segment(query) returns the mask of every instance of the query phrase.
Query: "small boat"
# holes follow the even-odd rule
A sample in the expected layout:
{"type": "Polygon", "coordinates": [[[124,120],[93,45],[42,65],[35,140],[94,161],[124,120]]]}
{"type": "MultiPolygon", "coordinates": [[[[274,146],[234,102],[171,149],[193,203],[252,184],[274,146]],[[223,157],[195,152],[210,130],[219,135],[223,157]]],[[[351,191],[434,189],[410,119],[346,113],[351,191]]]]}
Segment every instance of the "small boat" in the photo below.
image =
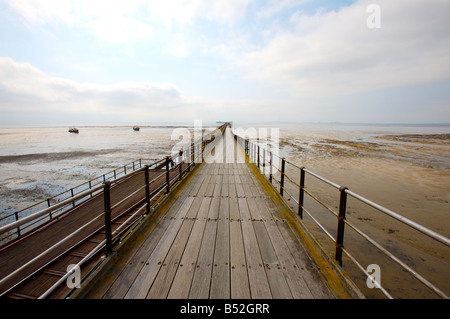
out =
{"type": "Polygon", "coordinates": [[[136,126],[134,126],[133,129],[135,131],[139,131],[140,129],[140,127],[136,126]]]}
{"type": "Polygon", "coordinates": [[[69,129],[68,132],[71,133],[79,133],[79,130],[77,128],[73,127],[69,129]]]}

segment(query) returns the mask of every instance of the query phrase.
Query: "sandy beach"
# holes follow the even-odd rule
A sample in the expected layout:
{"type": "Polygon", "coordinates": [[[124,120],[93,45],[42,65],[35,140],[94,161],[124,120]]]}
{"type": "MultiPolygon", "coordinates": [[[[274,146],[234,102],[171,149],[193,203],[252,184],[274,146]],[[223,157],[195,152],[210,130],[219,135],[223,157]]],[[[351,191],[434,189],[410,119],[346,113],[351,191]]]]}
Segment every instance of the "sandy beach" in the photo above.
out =
{"type": "MultiPolygon", "coordinates": [[[[403,135],[381,135],[363,139],[342,139],[324,138],[313,142],[296,140],[295,136],[287,135],[282,138],[281,145],[285,156],[293,163],[306,168],[379,204],[445,236],[450,238],[450,183],[450,134],[405,134],[403,135]]],[[[419,271],[448,294],[450,290],[450,283],[448,279],[448,266],[450,262],[450,255],[446,246],[428,238],[355,199],[349,198],[347,213],[348,220],[373,236],[380,243],[394,253],[410,266],[419,271]]],[[[435,298],[434,293],[428,293],[424,286],[408,276],[399,276],[398,272],[404,272],[392,262],[380,256],[379,252],[349,229],[344,244],[368,265],[374,263],[380,264],[385,281],[391,283],[388,290],[405,298],[435,298]]],[[[336,190],[308,175],[306,184],[312,192],[337,211],[339,194],[336,190]]],[[[336,218],[311,200],[306,203],[325,225],[332,235],[336,235],[336,218]]],[[[313,229],[324,245],[332,255],[335,248],[310,219],[305,218],[305,222],[313,229]]],[[[354,274],[359,272],[348,259],[343,268],[354,274]]],[[[375,290],[364,289],[364,293],[374,297],[379,296],[375,290]]],[[[365,281],[365,276],[357,276],[361,282],[365,281]]],[[[291,167],[292,174],[299,174],[291,167]]]]}

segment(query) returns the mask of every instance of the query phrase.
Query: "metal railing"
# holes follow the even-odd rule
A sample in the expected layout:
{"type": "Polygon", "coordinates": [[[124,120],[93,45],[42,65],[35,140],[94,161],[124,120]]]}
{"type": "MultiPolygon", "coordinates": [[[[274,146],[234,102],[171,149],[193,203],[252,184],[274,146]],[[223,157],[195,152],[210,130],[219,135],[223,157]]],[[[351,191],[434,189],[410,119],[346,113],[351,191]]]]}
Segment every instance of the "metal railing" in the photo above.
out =
{"type": "Polygon", "coordinates": [[[31,222],[22,224],[16,228],[15,232],[10,232],[0,239],[0,244],[3,244],[27,234],[43,224],[59,216],[78,203],[83,201],[86,196],[92,197],[101,191],[95,187],[109,180],[114,180],[138,169],[142,168],[142,159],[137,160],[105,173],[92,179],[53,196],[22,209],[9,214],[4,214],[0,219],[0,225],[9,224],[21,220],[30,215],[45,208],[54,208],[48,210],[48,214],[41,215],[39,219],[35,219],[31,222]],[[71,198],[75,200],[67,202],[67,205],[61,205],[59,204],[71,198]],[[78,196],[78,195],[87,192],[85,196],[78,196]],[[97,193],[94,191],[90,191],[94,189],[97,189],[97,193]]]}
{"type": "MultiPolygon", "coordinates": [[[[126,176],[130,173],[135,172],[143,167],[142,159],[139,159],[107,172],[92,179],[53,196],[22,209],[9,214],[5,214],[0,217],[0,226],[7,224],[9,225],[20,220],[29,220],[29,223],[16,223],[15,232],[11,231],[0,235],[0,246],[25,235],[31,232],[40,226],[64,214],[78,204],[84,202],[87,198],[91,198],[99,194],[102,190],[96,187],[107,181],[119,180],[117,178],[126,176]],[[38,218],[24,219],[27,217],[45,209],[48,214],[42,214],[38,218]]],[[[212,132],[194,143],[191,143],[190,148],[185,147],[184,154],[190,154],[192,163],[200,157],[193,158],[195,152],[200,154],[199,148],[203,150],[209,144],[209,140],[216,133],[212,132]]],[[[155,170],[165,167],[165,158],[149,164],[150,169],[155,170]]],[[[170,165],[179,160],[179,155],[175,154],[170,157],[170,165]]]]}
{"type": "MultiPolygon", "coordinates": [[[[0,279],[0,287],[37,260],[41,259],[65,243],[97,221],[104,219],[104,223],[101,227],[105,234],[105,238],[82,259],[76,266],[81,267],[84,263],[103,250],[105,258],[111,253],[114,246],[129,234],[128,230],[132,229],[157,207],[164,197],[168,195],[175,184],[182,181],[196,164],[203,162],[204,156],[210,152],[222,137],[228,124],[224,124],[213,132],[192,143],[188,146],[183,147],[178,154],[169,156],[128,173],[120,177],[106,180],[100,185],[90,187],[89,189],[74,195],[69,198],[48,207],[4,226],[0,227],[0,236],[24,225],[31,224],[54,211],[74,204],[77,200],[79,204],[89,200],[93,194],[103,194],[104,209],[102,213],[98,214],[85,224],[21,266],[19,264],[15,270],[0,279]],[[129,195],[111,206],[111,188],[137,174],[144,174],[144,184],[129,195]],[[146,192],[144,197],[130,204],[131,207],[137,207],[134,213],[116,229],[112,232],[112,224],[111,211],[143,190],[146,192]],[[162,172],[151,180],[148,172],[162,172]],[[156,183],[160,185],[151,191],[151,186],[156,183]]],[[[38,298],[46,298],[73,273],[75,266],[38,298]]],[[[54,259],[47,262],[37,270],[0,293],[1,297],[55,260],[54,259]]],[[[79,241],[70,247],[78,246],[79,241]]],[[[126,208],[127,213],[130,208],[126,208]]],[[[6,247],[15,243],[13,242],[6,247]]]]}
{"type": "MultiPolygon", "coordinates": [[[[251,162],[253,162],[279,193],[281,197],[296,204],[287,204],[302,220],[305,213],[333,243],[335,247],[333,257],[342,268],[342,258],[343,252],[369,279],[370,275],[357,259],[344,247],[345,227],[349,227],[391,260],[401,266],[403,270],[409,273],[441,298],[448,298],[447,294],[433,284],[374,239],[348,220],[346,216],[347,206],[347,200],[349,196],[363,204],[369,206],[386,215],[406,225],[411,229],[422,233],[440,244],[444,245],[446,250],[450,245],[450,239],[372,201],[350,190],[346,186],[341,186],[305,168],[297,165],[279,156],[268,147],[263,147],[257,142],[235,135],[237,141],[248,155],[251,162]],[[330,186],[339,192],[333,208],[306,187],[306,176],[310,176],[315,179],[330,186]],[[325,209],[325,211],[335,216],[337,221],[335,237],[305,206],[305,195],[325,209]],[[287,165],[291,166],[289,171],[298,170],[297,174],[288,173],[287,165]]],[[[376,283],[381,292],[388,298],[392,298],[389,292],[378,283],[376,283]]]]}

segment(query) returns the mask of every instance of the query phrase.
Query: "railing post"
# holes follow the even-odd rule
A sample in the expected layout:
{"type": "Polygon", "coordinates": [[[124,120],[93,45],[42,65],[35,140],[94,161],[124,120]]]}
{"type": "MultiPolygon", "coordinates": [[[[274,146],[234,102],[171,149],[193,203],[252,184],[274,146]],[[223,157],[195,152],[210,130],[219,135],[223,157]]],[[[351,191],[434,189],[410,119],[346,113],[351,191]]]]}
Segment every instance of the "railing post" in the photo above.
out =
{"type": "MultiPolygon", "coordinates": [[[[50,197],[49,199],[48,197],[47,202],[48,207],[50,207],[51,206],[50,201],[50,197]]],[[[49,214],[49,220],[52,220],[52,211],[50,211],[49,214]]]]}
{"type": "Polygon", "coordinates": [[[282,159],[281,172],[280,189],[280,193],[282,197],[284,193],[284,181],[285,165],[285,159],[284,156],[282,159]]]}
{"type": "MultiPolygon", "coordinates": [[[[73,188],[70,189],[71,193],[71,197],[75,197],[74,196],[73,188]]],[[[75,207],[75,201],[72,202],[72,207],[75,207]]]]}
{"type": "Polygon", "coordinates": [[[263,164],[262,162],[263,170],[263,175],[265,175],[265,168],[266,154],[266,150],[264,147],[263,152],[263,164]]]}
{"type": "Polygon", "coordinates": [[[112,242],[111,221],[111,207],[110,192],[110,188],[111,184],[110,181],[105,181],[107,182],[104,182],[105,187],[104,188],[104,202],[105,224],[105,237],[106,241],[105,248],[105,256],[109,255],[112,251],[112,242]]]}
{"type": "Polygon", "coordinates": [[[179,179],[181,182],[182,178],[182,159],[183,151],[182,148],[179,152],[179,179]]]}
{"type": "Polygon", "coordinates": [[[170,191],[170,177],[169,172],[170,174],[169,165],[169,161],[170,163],[169,157],[166,157],[166,186],[167,188],[166,193],[167,195],[170,191]]]}
{"type": "Polygon", "coordinates": [[[305,167],[301,167],[300,170],[300,179],[299,196],[298,213],[301,219],[303,219],[303,214],[304,196],[305,177],[305,167]]]}
{"type": "MultiPolygon", "coordinates": [[[[21,235],[20,229],[20,225],[18,225],[17,228],[17,236],[20,237],[21,235]]],[[[16,221],[20,220],[19,219],[18,212],[16,212],[14,213],[16,221]]]]}
{"type": "Polygon", "coordinates": [[[146,207],[146,214],[149,214],[150,212],[150,192],[149,173],[149,166],[147,165],[145,165],[145,170],[144,168],[145,176],[145,185],[146,185],[145,189],[146,207]]]}
{"type": "Polygon", "coordinates": [[[346,211],[347,195],[346,191],[348,188],[344,186],[341,186],[339,190],[340,190],[340,199],[339,208],[338,223],[336,241],[336,249],[335,258],[338,262],[341,267],[342,265],[342,252],[344,237],[345,219],[346,211]]]}
{"type": "Polygon", "coordinates": [[[260,167],[260,147],[258,143],[257,150],[257,158],[258,156],[257,161],[258,170],[260,167]]]}
{"type": "Polygon", "coordinates": [[[270,152],[270,169],[269,180],[271,184],[272,182],[272,169],[273,155],[271,151],[270,152]]]}

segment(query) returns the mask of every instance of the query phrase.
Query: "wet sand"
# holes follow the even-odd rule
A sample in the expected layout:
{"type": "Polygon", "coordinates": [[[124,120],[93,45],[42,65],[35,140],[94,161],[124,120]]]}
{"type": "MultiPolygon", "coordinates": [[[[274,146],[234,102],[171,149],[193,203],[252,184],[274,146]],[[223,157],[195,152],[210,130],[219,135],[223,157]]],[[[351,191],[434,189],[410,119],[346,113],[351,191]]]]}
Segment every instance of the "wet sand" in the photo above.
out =
{"type": "MultiPolygon", "coordinates": [[[[318,174],[410,219],[423,225],[445,236],[450,238],[450,134],[438,134],[424,135],[409,134],[374,136],[370,138],[349,140],[329,138],[324,138],[313,141],[300,141],[291,136],[284,137],[280,144],[285,157],[298,166],[304,166],[318,174]]],[[[373,234],[374,238],[388,248],[409,265],[420,270],[422,274],[446,293],[450,294],[450,282],[448,275],[450,260],[449,248],[428,238],[385,215],[349,197],[347,218],[363,230],[373,234]]],[[[413,298],[436,298],[435,294],[431,293],[415,280],[401,278],[402,270],[379,257],[377,251],[368,246],[366,242],[348,231],[345,246],[353,249],[365,260],[366,265],[379,262],[387,285],[394,297],[413,298]]],[[[316,181],[311,176],[307,176],[307,183],[316,194],[333,208],[337,209],[339,193],[330,187],[316,181]]],[[[330,214],[318,214],[329,227],[331,234],[335,235],[335,217],[330,214]]],[[[361,272],[347,262],[346,269],[356,274],[361,272]]],[[[364,292],[371,297],[380,296],[375,291],[367,288],[364,292]]],[[[364,276],[356,275],[364,286],[364,276]]],[[[323,242],[329,241],[324,236],[319,235],[323,242]]],[[[335,248],[327,244],[331,253],[335,248]]],[[[321,207],[316,207],[315,210],[320,211],[321,207]]],[[[313,227],[311,221],[305,221],[313,227]]]]}

